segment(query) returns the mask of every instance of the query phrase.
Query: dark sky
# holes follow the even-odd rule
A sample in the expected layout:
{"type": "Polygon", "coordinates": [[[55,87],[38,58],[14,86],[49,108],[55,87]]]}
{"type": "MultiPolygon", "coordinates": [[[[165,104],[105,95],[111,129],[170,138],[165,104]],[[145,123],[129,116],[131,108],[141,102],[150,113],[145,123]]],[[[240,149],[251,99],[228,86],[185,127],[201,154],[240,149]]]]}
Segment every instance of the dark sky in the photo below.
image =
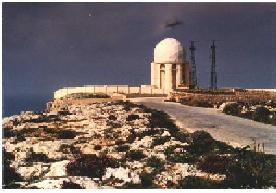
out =
{"type": "Polygon", "coordinates": [[[153,47],[161,40],[167,37],[173,37],[181,41],[187,50],[190,40],[199,40],[196,56],[198,71],[199,85],[204,86],[209,86],[210,57],[210,40],[215,39],[222,40],[217,43],[218,86],[229,86],[255,88],[270,88],[276,86],[276,4],[270,3],[3,3],[3,88],[4,96],[31,95],[44,95],[51,96],[53,91],[64,86],[78,86],[86,84],[126,84],[135,85],[146,84],[150,82],[150,64],[152,60],[153,47]],[[164,28],[164,24],[175,19],[182,20],[183,25],[170,29],[164,28]]]}

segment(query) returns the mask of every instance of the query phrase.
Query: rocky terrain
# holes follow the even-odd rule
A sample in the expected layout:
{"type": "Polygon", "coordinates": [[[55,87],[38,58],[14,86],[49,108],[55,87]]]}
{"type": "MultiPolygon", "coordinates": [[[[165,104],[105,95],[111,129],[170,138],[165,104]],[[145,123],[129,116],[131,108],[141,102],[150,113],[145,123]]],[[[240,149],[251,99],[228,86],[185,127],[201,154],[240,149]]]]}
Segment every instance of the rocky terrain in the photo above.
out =
{"type": "Polygon", "coordinates": [[[3,188],[146,188],[266,188],[275,187],[275,156],[250,151],[245,148],[235,148],[213,139],[207,132],[201,131],[190,133],[180,131],[168,115],[162,112],[126,102],[107,102],[105,103],[67,105],[49,106],[47,112],[42,113],[26,112],[3,119],[3,188]]]}

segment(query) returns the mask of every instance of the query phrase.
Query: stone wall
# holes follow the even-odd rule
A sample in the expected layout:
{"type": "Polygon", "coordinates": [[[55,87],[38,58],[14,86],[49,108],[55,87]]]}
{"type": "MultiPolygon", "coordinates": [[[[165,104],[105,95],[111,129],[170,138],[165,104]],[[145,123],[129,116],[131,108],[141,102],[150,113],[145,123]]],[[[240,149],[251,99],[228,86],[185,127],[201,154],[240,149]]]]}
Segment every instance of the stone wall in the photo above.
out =
{"type": "Polygon", "coordinates": [[[224,92],[214,93],[207,92],[205,93],[196,93],[180,91],[176,92],[171,92],[168,98],[173,101],[179,102],[184,101],[192,101],[190,100],[198,101],[215,103],[226,102],[246,102],[250,103],[255,102],[266,102],[270,100],[276,100],[276,92],[256,90],[246,90],[244,91],[240,91],[228,92],[222,93],[224,92]]]}
{"type": "Polygon", "coordinates": [[[54,97],[55,99],[63,97],[69,94],[78,93],[103,93],[108,94],[110,95],[114,93],[131,94],[151,94],[155,95],[166,94],[163,89],[156,89],[149,85],[142,85],[138,87],[133,87],[126,85],[90,85],[92,86],[74,87],[65,87],[54,92],[54,97]]]}

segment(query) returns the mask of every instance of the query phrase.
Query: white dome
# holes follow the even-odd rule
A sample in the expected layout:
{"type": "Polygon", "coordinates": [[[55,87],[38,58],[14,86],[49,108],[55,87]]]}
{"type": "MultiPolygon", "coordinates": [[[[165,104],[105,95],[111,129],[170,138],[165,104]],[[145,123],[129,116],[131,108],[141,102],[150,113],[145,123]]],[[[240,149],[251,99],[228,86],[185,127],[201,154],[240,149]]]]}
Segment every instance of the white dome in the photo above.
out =
{"type": "Polygon", "coordinates": [[[154,62],[157,63],[183,63],[185,59],[185,51],[179,41],[173,38],[166,38],[158,43],[156,46],[154,50],[154,62]]]}

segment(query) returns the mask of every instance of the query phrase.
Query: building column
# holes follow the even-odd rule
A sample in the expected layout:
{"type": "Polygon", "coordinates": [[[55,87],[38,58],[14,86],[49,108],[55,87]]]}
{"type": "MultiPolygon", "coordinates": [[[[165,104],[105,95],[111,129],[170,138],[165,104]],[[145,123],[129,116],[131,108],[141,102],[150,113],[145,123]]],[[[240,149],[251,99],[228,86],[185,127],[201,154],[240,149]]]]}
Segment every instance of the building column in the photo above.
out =
{"type": "Polygon", "coordinates": [[[156,87],[160,89],[160,80],[161,82],[160,78],[161,64],[157,64],[159,63],[155,64],[155,85],[158,86],[156,87]]]}
{"type": "Polygon", "coordinates": [[[156,85],[155,82],[156,77],[155,76],[155,63],[151,63],[151,84],[152,86],[156,85]]]}
{"type": "Polygon", "coordinates": [[[160,64],[152,62],[151,65],[151,85],[155,87],[160,88],[160,64]]]}
{"type": "Polygon", "coordinates": [[[184,64],[176,64],[176,88],[180,87],[179,86],[183,81],[183,66],[182,65],[184,64]]]}
{"type": "Polygon", "coordinates": [[[165,84],[165,88],[164,86],[166,93],[167,91],[167,93],[171,91],[173,86],[172,79],[173,79],[172,74],[172,64],[165,64],[165,82],[164,80],[165,84]]]}

